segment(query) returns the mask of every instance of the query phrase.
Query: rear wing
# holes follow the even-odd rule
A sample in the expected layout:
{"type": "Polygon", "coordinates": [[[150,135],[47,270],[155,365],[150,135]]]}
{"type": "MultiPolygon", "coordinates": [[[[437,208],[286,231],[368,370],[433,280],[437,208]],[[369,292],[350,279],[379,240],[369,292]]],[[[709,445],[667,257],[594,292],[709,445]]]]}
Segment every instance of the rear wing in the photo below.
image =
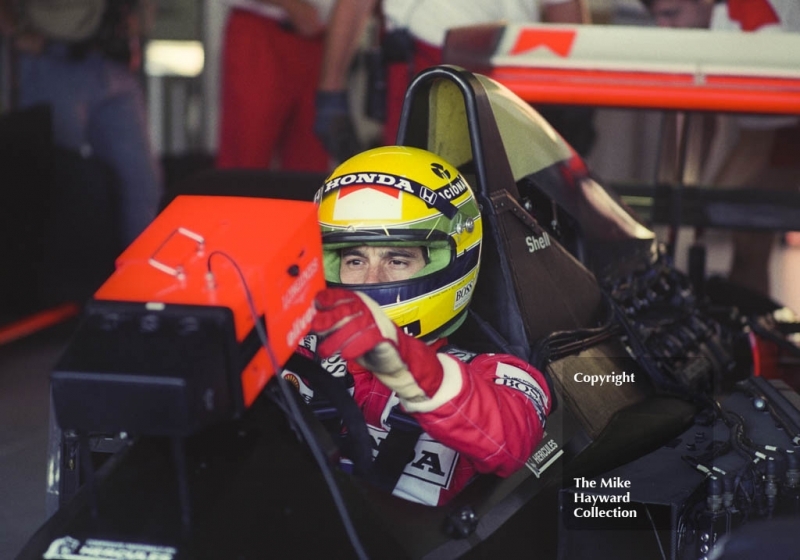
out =
{"type": "Polygon", "coordinates": [[[800,33],[744,33],[698,29],[674,29],[628,26],[569,26],[553,24],[495,24],[451,29],[447,36],[443,57],[445,62],[483,73],[505,85],[527,102],[660,109],[703,110],[751,113],[800,114],[800,33]]]}

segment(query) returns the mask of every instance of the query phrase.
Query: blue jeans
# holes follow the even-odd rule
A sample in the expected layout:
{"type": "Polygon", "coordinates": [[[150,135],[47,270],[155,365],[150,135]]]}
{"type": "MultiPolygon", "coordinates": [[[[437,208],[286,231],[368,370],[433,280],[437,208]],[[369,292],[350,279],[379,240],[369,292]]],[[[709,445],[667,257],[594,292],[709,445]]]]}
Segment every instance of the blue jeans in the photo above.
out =
{"type": "Polygon", "coordinates": [[[162,195],[160,169],[152,152],[143,93],[136,76],[123,65],[109,60],[99,53],[91,52],[84,59],[74,60],[68,56],[66,44],[52,43],[43,54],[37,56],[21,54],[19,61],[18,100],[20,108],[45,103],[52,107],[54,141],[57,146],[86,155],[93,155],[110,166],[117,178],[117,214],[115,218],[123,248],[130,244],[155,217],[162,195]]]}

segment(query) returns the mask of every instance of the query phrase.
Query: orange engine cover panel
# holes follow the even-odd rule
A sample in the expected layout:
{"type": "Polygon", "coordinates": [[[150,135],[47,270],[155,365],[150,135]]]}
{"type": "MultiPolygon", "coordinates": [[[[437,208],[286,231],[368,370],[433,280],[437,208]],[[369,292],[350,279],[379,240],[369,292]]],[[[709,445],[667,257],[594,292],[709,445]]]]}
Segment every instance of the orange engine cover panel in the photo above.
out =
{"type": "MultiPolygon", "coordinates": [[[[313,298],[324,285],[320,231],[317,221],[316,205],[310,202],[278,199],[185,195],[177,197],[117,259],[115,272],[95,293],[95,299],[142,302],[157,310],[159,304],[190,304],[228,307],[234,312],[236,339],[241,343],[255,328],[256,319],[264,319],[270,348],[279,367],[288,359],[302,336],[306,335],[313,313],[313,298]]],[[[261,348],[242,372],[242,387],[245,406],[249,406],[276,370],[265,349],[261,348]]]]}

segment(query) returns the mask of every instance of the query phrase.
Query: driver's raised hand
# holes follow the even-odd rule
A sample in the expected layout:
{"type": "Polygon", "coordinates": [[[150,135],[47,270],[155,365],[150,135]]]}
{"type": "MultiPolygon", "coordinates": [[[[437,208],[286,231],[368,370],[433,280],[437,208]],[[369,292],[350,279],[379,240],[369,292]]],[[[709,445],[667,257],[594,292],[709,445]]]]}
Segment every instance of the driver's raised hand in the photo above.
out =
{"type": "Polygon", "coordinates": [[[390,320],[376,302],[360,292],[333,288],[320,291],[315,300],[317,312],[312,322],[312,330],[321,339],[317,350],[324,358],[338,353],[346,360],[354,360],[375,375],[379,381],[395,392],[406,408],[426,407],[425,402],[438,406],[456,394],[461,385],[460,370],[455,362],[446,356],[439,357],[436,352],[423,342],[405,334],[390,320]],[[445,375],[445,368],[452,370],[450,362],[457,366],[455,370],[449,372],[456,384],[448,383],[447,399],[442,400],[443,395],[437,395],[445,375]]]}

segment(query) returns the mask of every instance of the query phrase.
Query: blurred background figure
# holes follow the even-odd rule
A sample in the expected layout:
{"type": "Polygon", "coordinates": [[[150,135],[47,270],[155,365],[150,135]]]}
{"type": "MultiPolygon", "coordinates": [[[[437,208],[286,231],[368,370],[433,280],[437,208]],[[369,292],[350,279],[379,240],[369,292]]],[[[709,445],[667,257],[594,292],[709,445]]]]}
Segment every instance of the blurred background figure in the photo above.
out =
{"type": "Polygon", "coordinates": [[[314,97],[320,72],[325,24],[334,0],[225,0],[231,7],[224,32],[222,68],[220,132],[216,165],[221,168],[276,168],[289,171],[328,171],[329,156],[322,144],[313,133],[314,97]]]}
{"type": "MultiPolygon", "coordinates": [[[[699,184],[730,188],[746,187],[782,190],[797,190],[800,185],[800,128],[797,117],[719,115],[704,122],[709,139],[702,159],[704,163],[698,178],[699,184]]],[[[714,30],[750,32],[800,32],[800,3],[796,0],[730,0],[719,2],[711,0],[641,0],[660,27],[706,28],[714,30]]],[[[770,257],[776,236],[773,232],[733,231],[733,259],[728,280],[764,295],[770,295],[770,257]]]]}
{"type": "Polygon", "coordinates": [[[0,0],[0,31],[9,38],[16,52],[16,82],[12,97],[14,107],[20,109],[45,104],[51,108],[53,140],[56,146],[81,154],[85,158],[92,156],[109,166],[115,176],[116,221],[121,245],[126,246],[147,226],[157,213],[162,193],[160,170],[151,149],[144,97],[139,76],[142,61],[141,40],[151,20],[151,5],[145,0],[0,0]]]}
{"type": "MultiPolygon", "coordinates": [[[[337,160],[343,160],[358,151],[347,97],[349,70],[370,16],[377,12],[379,21],[380,62],[385,64],[386,95],[382,143],[388,145],[395,144],[404,95],[411,78],[421,70],[442,63],[442,50],[448,28],[504,21],[511,22],[534,22],[589,23],[589,12],[583,0],[471,0],[467,2],[453,0],[338,0],[331,16],[316,104],[315,132],[337,160]]],[[[579,121],[591,120],[591,109],[574,109],[580,113],[579,121]]],[[[585,142],[588,147],[591,143],[591,132],[585,142]]],[[[572,144],[581,144],[585,139],[581,139],[572,144]]]]}

